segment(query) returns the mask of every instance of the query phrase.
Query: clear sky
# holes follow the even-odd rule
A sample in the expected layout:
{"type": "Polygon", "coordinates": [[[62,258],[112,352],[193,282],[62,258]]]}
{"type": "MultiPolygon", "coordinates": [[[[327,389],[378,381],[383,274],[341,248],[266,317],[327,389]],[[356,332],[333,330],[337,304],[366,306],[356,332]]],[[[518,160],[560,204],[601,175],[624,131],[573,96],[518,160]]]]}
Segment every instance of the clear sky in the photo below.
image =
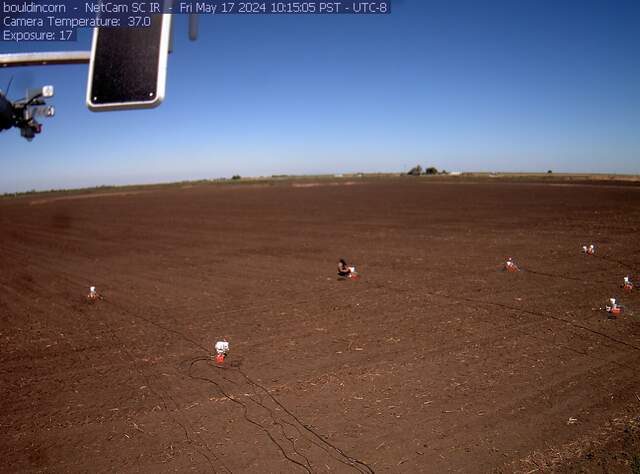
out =
{"type": "MultiPolygon", "coordinates": [[[[395,0],[391,16],[228,16],[200,17],[200,39],[189,43],[187,36],[187,17],[175,16],[175,52],[170,56],[166,100],[157,110],[93,113],[85,107],[87,65],[0,69],[0,89],[15,75],[10,96],[15,99],[27,85],[54,84],[56,117],[43,120],[44,132],[29,144],[14,130],[0,133],[0,192],[39,189],[213,178],[238,174],[248,176],[284,174],[401,171],[418,164],[456,171],[544,171],[640,173],[640,0],[395,0]]],[[[0,43],[0,52],[90,48],[90,31],[83,31],[75,44],[0,43]]]]}

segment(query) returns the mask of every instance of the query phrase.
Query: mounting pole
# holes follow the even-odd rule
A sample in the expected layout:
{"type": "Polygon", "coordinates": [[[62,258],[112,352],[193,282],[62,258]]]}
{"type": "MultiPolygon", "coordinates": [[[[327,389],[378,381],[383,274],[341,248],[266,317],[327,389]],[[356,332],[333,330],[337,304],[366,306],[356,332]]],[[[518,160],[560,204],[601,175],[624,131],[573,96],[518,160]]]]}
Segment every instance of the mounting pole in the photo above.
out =
{"type": "Polygon", "coordinates": [[[190,14],[189,17],[189,38],[192,42],[193,41],[197,40],[198,36],[198,18],[196,14],[190,14]]]}

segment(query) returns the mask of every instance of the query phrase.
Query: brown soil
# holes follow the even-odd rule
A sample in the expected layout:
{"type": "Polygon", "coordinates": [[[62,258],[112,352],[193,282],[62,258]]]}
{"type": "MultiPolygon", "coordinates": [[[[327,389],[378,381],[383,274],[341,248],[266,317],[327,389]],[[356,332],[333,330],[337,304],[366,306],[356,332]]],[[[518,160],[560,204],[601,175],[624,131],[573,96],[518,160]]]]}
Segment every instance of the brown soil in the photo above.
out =
{"type": "Polygon", "coordinates": [[[261,186],[208,185],[115,195],[108,199],[51,200],[34,207],[28,197],[0,201],[0,472],[207,472],[266,473],[295,472],[633,472],[640,450],[640,293],[620,290],[623,275],[640,276],[640,187],[498,183],[455,183],[391,179],[367,181],[358,186],[295,187],[290,183],[261,186]],[[340,257],[357,266],[362,279],[338,282],[334,274],[340,257]],[[232,352],[221,368],[209,359],[216,340],[228,338],[232,352]],[[614,295],[626,306],[615,321],[599,309],[614,295]],[[514,274],[501,271],[505,259],[512,256],[523,271],[514,274]],[[104,299],[89,304],[84,295],[94,284],[104,299]],[[593,241],[598,247],[595,258],[582,255],[580,247],[593,241]]]}

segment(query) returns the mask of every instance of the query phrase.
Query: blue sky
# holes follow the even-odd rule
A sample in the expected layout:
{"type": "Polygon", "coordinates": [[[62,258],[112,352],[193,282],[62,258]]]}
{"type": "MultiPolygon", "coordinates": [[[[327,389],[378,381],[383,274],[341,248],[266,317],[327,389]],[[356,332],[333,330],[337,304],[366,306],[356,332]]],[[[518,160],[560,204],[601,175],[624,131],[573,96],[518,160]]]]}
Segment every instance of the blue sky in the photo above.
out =
{"type": "MultiPolygon", "coordinates": [[[[14,130],[0,133],[0,192],[110,184],[143,183],[247,175],[400,171],[416,164],[461,171],[544,171],[640,173],[640,2],[593,0],[395,0],[391,16],[228,16],[200,17],[200,39],[189,43],[187,36],[187,17],[175,16],[175,52],[170,56],[166,101],[156,110],[92,113],[85,106],[87,65],[0,69],[0,89],[15,75],[11,95],[14,99],[28,85],[54,84],[56,117],[44,121],[44,132],[29,144],[14,130]]],[[[0,43],[0,52],[90,48],[90,31],[83,31],[76,44],[0,43]]]]}

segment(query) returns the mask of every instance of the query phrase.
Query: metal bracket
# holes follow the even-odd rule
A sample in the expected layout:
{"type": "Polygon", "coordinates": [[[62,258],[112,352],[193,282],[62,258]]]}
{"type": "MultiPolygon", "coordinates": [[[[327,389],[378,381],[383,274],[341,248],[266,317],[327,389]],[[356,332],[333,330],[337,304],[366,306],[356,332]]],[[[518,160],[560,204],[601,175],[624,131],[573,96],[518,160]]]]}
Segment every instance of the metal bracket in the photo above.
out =
{"type": "Polygon", "coordinates": [[[0,54],[0,68],[30,66],[53,65],[76,64],[88,64],[90,60],[90,51],[60,51],[62,52],[18,53],[12,53],[0,54]]]}

